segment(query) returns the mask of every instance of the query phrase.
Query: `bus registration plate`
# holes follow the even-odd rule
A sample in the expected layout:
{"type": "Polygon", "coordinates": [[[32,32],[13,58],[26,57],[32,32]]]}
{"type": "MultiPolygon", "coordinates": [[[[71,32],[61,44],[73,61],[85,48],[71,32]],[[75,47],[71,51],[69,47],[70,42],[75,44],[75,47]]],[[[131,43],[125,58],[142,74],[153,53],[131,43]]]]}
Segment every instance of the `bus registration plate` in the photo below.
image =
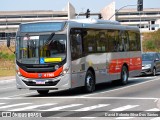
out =
{"type": "Polygon", "coordinates": [[[45,81],[43,80],[38,80],[37,79],[36,84],[45,84],[45,81]]]}

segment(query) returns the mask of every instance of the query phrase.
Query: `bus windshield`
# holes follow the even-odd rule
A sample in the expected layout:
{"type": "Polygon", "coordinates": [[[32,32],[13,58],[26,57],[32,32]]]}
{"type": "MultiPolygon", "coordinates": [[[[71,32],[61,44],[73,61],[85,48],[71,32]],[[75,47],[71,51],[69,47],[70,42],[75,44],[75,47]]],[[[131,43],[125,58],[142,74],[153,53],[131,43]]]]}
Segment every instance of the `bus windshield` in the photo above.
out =
{"type": "Polygon", "coordinates": [[[63,61],[66,57],[66,35],[62,34],[57,34],[53,33],[49,35],[30,36],[27,33],[25,36],[21,36],[17,37],[16,42],[16,57],[18,62],[26,64],[42,64],[59,62],[63,61]]]}

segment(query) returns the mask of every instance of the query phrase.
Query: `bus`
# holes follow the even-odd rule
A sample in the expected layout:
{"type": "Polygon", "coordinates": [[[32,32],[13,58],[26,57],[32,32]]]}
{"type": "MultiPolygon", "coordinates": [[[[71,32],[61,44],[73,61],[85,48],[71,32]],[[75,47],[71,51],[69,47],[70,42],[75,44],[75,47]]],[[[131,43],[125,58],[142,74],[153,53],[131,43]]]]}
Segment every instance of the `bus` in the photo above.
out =
{"type": "Polygon", "coordinates": [[[40,94],[47,94],[50,90],[57,91],[66,90],[79,87],[83,87],[86,92],[90,93],[94,91],[96,84],[102,83],[110,81],[116,80],[122,85],[126,85],[128,81],[128,77],[135,76],[139,75],[141,71],[142,65],[141,48],[140,33],[139,28],[130,26],[123,26],[118,22],[114,21],[110,21],[95,19],[72,19],[74,20],[54,21],[41,21],[37,22],[25,23],[20,24],[19,28],[16,35],[16,47],[15,51],[16,57],[16,84],[18,89],[25,89],[36,90],[40,94]]]}

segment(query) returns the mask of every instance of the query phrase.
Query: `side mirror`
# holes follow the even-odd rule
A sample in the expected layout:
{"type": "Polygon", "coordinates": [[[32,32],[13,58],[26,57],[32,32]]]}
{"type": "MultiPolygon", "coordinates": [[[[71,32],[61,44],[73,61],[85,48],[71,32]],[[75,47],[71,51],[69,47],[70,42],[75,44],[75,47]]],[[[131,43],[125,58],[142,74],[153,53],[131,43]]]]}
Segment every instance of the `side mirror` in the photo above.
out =
{"type": "Polygon", "coordinates": [[[7,47],[10,47],[10,38],[11,40],[10,36],[7,36],[7,47]]]}
{"type": "Polygon", "coordinates": [[[156,57],[155,61],[159,61],[158,57],[157,59],[156,57]]]}

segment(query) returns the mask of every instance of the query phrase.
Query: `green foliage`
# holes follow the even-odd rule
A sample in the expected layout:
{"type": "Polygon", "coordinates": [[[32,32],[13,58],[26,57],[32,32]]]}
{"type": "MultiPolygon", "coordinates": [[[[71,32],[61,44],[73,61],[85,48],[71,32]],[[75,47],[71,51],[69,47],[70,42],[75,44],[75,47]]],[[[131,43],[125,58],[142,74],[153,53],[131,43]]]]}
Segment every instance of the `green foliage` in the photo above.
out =
{"type": "Polygon", "coordinates": [[[146,41],[144,45],[148,51],[149,50],[154,51],[156,46],[155,47],[154,41],[146,41]]]}
{"type": "Polygon", "coordinates": [[[148,33],[144,33],[142,34],[143,36],[143,41],[142,46],[143,44],[143,50],[144,52],[151,51],[160,52],[160,30],[156,30],[158,31],[148,33]]]}
{"type": "Polygon", "coordinates": [[[14,60],[15,59],[15,55],[13,54],[6,53],[2,52],[0,52],[0,59],[9,60],[14,60]]]}

